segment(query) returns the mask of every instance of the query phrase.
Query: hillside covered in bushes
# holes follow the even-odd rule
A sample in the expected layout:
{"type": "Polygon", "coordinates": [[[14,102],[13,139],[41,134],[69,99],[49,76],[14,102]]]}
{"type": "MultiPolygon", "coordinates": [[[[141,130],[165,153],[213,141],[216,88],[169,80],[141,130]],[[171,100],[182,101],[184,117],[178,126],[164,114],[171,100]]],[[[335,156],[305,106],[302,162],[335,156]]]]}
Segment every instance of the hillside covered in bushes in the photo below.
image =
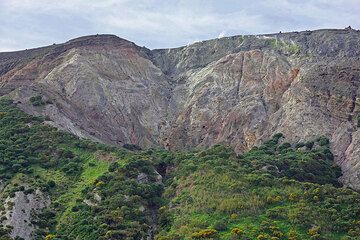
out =
{"type": "Polygon", "coordinates": [[[80,139],[45,124],[47,119],[28,115],[19,110],[11,100],[0,99],[0,130],[1,222],[0,239],[85,239],[89,240],[106,239],[156,239],[160,240],[193,239],[221,239],[294,240],[298,239],[351,240],[360,239],[360,194],[343,186],[337,181],[342,172],[334,163],[328,139],[321,137],[302,143],[288,143],[282,134],[277,134],[260,146],[239,156],[226,146],[216,145],[210,149],[172,152],[159,149],[141,150],[138,146],[128,145],[123,148],[116,148],[80,139]],[[20,215],[22,220],[13,220],[20,215]]]}

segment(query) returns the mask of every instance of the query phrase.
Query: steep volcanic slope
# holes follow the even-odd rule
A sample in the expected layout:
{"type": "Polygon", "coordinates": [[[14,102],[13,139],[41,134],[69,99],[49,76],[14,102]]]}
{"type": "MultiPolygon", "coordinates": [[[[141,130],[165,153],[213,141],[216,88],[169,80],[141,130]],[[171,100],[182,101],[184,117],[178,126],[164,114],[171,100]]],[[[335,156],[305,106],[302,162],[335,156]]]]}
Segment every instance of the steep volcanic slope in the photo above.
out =
{"type": "MultiPolygon", "coordinates": [[[[120,145],[127,143],[132,143],[144,146],[156,146],[163,127],[167,125],[167,113],[176,110],[176,106],[169,100],[171,96],[171,90],[164,74],[149,60],[142,56],[141,49],[132,43],[111,35],[103,35],[79,38],[60,45],[43,49],[42,54],[17,65],[1,77],[2,83],[1,89],[9,91],[19,86],[14,94],[14,98],[23,103],[23,109],[30,113],[47,115],[53,120],[53,124],[81,136],[96,139],[109,144],[120,145]],[[40,108],[33,107],[28,102],[29,97],[40,95],[52,103],[40,108]]],[[[26,51],[21,54],[26,55],[26,51]]]]}
{"type": "Polygon", "coordinates": [[[172,149],[179,149],[210,146],[216,143],[224,143],[233,146],[237,152],[245,151],[267,139],[275,132],[282,132],[291,141],[304,140],[326,134],[331,140],[333,152],[344,173],[343,181],[350,186],[360,190],[360,161],[359,148],[360,134],[356,126],[356,116],[360,114],[359,103],[360,65],[360,32],[353,30],[319,30],[312,31],[255,36],[240,36],[206,41],[175,49],[149,50],[117,37],[109,35],[90,36],[77,39],[65,43],[44,48],[13,53],[0,53],[0,91],[2,95],[11,94],[28,113],[48,115],[52,124],[81,136],[116,145],[130,143],[145,146],[162,146],[172,149]],[[29,104],[29,97],[39,95],[52,102],[38,108],[29,104]]]}
{"type": "Polygon", "coordinates": [[[154,59],[175,82],[174,97],[181,111],[166,139],[167,144],[171,149],[187,148],[198,146],[205,147],[217,143],[226,143],[234,147],[239,153],[247,150],[277,132],[283,132],[291,141],[304,140],[324,134],[331,139],[333,151],[344,172],[343,182],[359,190],[360,184],[359,133],[356,126],[356,118],[359,113],[360,55],[360,32],[352,30],[318,30],[320,31],[257,36],[238,37],[207,41],[182,48],[170,50],[158,50],[154,52],[154,59]],[[230,48],[218,48],[217,45],[230,46],[230,48]]]}

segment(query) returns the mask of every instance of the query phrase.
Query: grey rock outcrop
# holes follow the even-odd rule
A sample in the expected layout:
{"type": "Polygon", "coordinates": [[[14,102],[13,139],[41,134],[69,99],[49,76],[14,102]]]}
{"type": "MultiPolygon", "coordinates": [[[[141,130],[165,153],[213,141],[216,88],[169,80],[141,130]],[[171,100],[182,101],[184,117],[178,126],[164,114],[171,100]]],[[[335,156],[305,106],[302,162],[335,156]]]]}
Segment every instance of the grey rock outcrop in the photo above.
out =
{"type": "Polygon", "coordinates": [[[43,193],[39,190],[36,190],[34,193],[26,194],[22,191],[16,192],[14,197],[8,197],[5,201],[4,208],[5,206],[5,215],[6,219],[1,223],[5,226],[11,226],[12,228],[10,235],[13,238],[19,237],[26,240],[34,238],[33,234],[36,227],[32,223],[32,214],[37,213],[43,209],[50,205],[50,198],[43,193]]]}

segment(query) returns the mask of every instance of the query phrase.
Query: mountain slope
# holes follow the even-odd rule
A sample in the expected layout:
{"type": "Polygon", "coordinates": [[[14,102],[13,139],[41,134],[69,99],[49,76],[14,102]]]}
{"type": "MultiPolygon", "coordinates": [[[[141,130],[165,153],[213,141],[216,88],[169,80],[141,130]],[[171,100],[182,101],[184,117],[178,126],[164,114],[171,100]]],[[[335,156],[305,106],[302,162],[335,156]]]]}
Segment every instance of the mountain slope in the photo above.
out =
{"type": "Polygon", "coordinates": [[[2,89],[17,89],[15,98],[22,102],[32,96],[40,95],[54,103],[45,105],[43,109],[29,109],[29,105],[23,108],[31,113],[40,112],[44,115],[48,115],[54,121],[55,125],[81,136],[97,139],[103,142],[121,146],[125,143],[134,143],[144,146],[156,146],[162,129],[167,124],[166,114],[174,109],[173,105],[168,100],[170,96],[170,87],[163,73],[147,59],[143,57],[139,47],[125,40],[112,36],[105,35],[79,38],[58,46],[52,46],[45,49],[42,54],[24,64],[20,63],[12,70],[2,76],[2,89]]]}
{"type": "Polygon", "coordinates": [[[355,189],[360,189],[359,167],[359,132],[357,128],[357,117],[360,113],[359,107],[360,59],[360,31],[348,30],[324,30],[251,36],[239,36],[205,41],[175,49],[149,50],[117,37],[109,35],[90,36],[72,40],[66,43],[33,50],[0,54],[0,90],[3,95],[7,94],[20,103],[20,107],[28,113],[48,116],[52,125],[69,131],[77,135],[113,145],[136,144],[145,147],[157,146],[172,149],[204,148],[219,143],[231,145],[238,154],[248,150],[281,131],[291,142],[302,141],[324,135],[329,138],[336,162],[340,165],[344,174],[341,181],[355,189]],[[47,104],[35,107],[28,99],[40,95],[47,104]]]}
{"type": "Polygon", "coordinates": [[[155,59],[165,72],[172,76],[177,85],[174,90],[174,96],[178,98],[182,109],[175,125],[169,133],[169,142],[175,149],[196,146],[209,146],[218,142],[230,144],[239,152],[247,150],[277,132],[282,132],[293,141],[302,140],[324,134],[330,138],[337,162],[342,166],[344,173],[343,181],[355,188],[359,185],[359,159],[357,155],[357,116],[359,112],[359,85],[360,81],[359,56],[360,33],[356,31],[338,30],[318,30],[320,31],[253,36],[235,37],[201,42],[180,49],[155,51],[155,59]]]}
{"type": "Polygon", "coordinates": [[[354,240],[360,237],[359,215],[360,211],[360,193],[347,188],[342,188],[337,178],[342,171],[334,164],[328,138],[322,137],[305,143],[291,144],[285,141],[282,134],[277,134],[259,147],[239,156],[231,149],[217,144],[210,149],[179,152],[156,149],[130,151],[122,148],[111,147],[80,139],[72,135],[47,125],[44,118],[28,115],[18,109],[17,104],[11,100],[2,98],[0,102],[0,176],[1,180],[0,197],[2,208],[0,215],[0,239],[31,239],[62,240],[84,239],[91,240],[106,239],[110,240],[121,239],[137,240],[146,239],[217,239],[298,240],[303,239],[354,240]]]}

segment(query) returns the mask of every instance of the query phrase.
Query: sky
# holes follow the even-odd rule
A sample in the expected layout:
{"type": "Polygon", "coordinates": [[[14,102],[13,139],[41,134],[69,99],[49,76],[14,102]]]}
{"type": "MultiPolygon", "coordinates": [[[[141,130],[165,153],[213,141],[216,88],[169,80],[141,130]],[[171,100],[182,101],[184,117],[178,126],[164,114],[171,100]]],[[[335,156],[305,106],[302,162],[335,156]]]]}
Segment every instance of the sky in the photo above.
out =
{"type": "Polygon", "coordinates": [[[183,46],[197,41],[234,35],[257,34],[292,31],[311,30],[325,28],[343,28],[350,25],[356,29],[360,29],[360,0],[234,0],[94,0],[0,0],[0,52],[32,48],[64,42],[70,39],[86,35],[106,33],[116,35],[134,42],[140,46],[145,46],[151,49],[183,46]]]}

